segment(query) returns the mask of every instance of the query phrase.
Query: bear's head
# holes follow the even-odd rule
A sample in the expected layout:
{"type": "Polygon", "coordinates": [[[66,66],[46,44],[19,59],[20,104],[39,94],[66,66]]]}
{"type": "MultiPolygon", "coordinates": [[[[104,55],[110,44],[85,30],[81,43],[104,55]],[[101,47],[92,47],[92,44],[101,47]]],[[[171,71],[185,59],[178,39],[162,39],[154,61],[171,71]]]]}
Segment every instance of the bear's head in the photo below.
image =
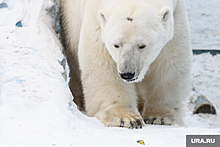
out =
{"type": "Polygon", "coordinates": [[[155,8],[157,7],[146,3],[134,3],[130,4],[128,3],[118,4],[113,7],[107,11],[106,9],[100,9],[98,13],[98,17],[101,25],[101,37],[106,47],[113,59],[117,64],[117,68],[118,72],[122,79],[126,82],[138,82],[143,79],[151,64],[157,57],[165,45],[172,39],[174,32],[174,27],[173,12],[169,7],[165,6],[160,9],[155,8]]]}

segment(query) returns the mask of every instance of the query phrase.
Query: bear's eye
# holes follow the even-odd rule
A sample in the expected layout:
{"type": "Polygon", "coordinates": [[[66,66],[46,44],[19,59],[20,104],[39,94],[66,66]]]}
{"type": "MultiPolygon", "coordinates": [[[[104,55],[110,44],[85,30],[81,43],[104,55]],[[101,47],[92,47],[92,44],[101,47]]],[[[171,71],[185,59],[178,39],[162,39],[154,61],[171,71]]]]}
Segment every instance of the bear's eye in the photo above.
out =
{"type": "Polygon", "coordinates": [[[114,46],[115,48],[119,48],[119,45],[115,44],[114,46]]]}
{"type": "Polygon", "coordinates": [[[145,45],[141,45],[140,47],[139,45],[139,49],[143,49],[147,46],[145,45]]]}

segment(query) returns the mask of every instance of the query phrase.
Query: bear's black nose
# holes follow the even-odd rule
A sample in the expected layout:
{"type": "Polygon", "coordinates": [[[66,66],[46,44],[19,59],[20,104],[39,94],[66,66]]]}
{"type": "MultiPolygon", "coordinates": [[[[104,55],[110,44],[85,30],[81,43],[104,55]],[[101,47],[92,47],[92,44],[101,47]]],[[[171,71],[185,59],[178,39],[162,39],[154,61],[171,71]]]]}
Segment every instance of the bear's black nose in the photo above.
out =
{"type": "Polygon", "coordinates": [[[136,73],[120,73],[121,78],[125,80],[129,80],[133,78],[135,74],[136,73]]]}

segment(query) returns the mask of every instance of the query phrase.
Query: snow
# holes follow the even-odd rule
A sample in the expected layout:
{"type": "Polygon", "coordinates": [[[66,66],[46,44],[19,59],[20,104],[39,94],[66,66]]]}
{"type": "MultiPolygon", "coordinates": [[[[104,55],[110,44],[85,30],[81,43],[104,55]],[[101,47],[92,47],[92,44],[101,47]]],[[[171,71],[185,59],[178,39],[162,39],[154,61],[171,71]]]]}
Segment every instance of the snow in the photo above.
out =
{"type": "MultiPolygon", "coordinates": [[[[72,97],[67,83],[64,78],[65,74],[64,68],[61,64],[64,58],[62,51],[62,47],[53,28],[57,30],[59,27],[56,22],[58,16],[56,14],[50,15],[49,13],[54,12],[51,7],[57,8],[56,3],[50,0],[15,0],[0,0],[0,84],[0,147],[47,147],[51,146],[66,147],[94,147],[103,146],[110,147],[114,146],[121,147],[134,147],[143,146],[137,143],[138,140],[144,140],[146,146],[153,147],[163,146],[164,147],[185,147],[186,134],[220,134],[220,119],[219,115],[210,115],[206,114],[192,115],[192,111],[194,106],[193,102],[198,94],[192,91],[191,97],[186,102],[186,115],[184,118],[185,126],[166,126],[146,125],[140,130],[133,130],[121,128],[116,128],[106,127],[99,121],[95,118],[90,118],[78,111],[74,103],[72,103],[72,97]],[[20,20],[21,26],[15,26],[20,20]]],[[[220,111],[220,55],[213,56],[209,54],[203,54],[193,56],[193,66],[192,71],[193,81],[193,85],[199,93],[206,95],[216,108],[218,114],[220,111]]]]}
{"type": "Polygon", "coordinates": [[[193,57],[192,78],[192,84],[196,91],[192,91],[191,96],[191,97],[187,102],[187,106],[189,111],[185,113],[188,114],[185,118],[185,124],[190,124],[190,126],[196,126],[198,125],[203,127],[216,128],[220,128],[220,119],[219,115],[210,115],[206,114],[193,115],[189,114],[192,113],[194,108],[194,103],[192,103],[196,100],[197,96],[201,94],[206,96],[211,103],[215,106],[217,113],[218,114],[219,114],[220,110],[220,66],[220,54],[215,55],[217,56],[212,56],[212,55],[208,53],[203,53],[205,54],[198,55],[194,55],[193,57]],[[197,123],[194,122],[196,121],[197,123]]]}
{"type": "Polygon", "coordinates": [[[205,0],[185,0],[186,2],[186,7],[191,28],[192,40],[192,48],[195,49],[220,49],[220,1],[218,0],[213,0],[209,1],[205,0]]]}

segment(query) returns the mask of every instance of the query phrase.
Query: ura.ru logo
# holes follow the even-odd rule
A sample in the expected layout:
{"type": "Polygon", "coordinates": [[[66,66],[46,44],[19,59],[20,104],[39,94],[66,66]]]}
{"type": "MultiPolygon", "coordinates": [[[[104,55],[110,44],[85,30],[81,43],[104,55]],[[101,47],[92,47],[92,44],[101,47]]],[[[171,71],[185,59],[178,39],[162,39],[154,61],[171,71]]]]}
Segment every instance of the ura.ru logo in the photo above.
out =
{"type": "Polygon", "coordinates": [[[210,143],[208,144],[214,144],[215,142],[215,138],[205,138],[207,139],[199,138],[193,138],[192,140],[191,138],[191,143],[196,144],[194,143],[199,143],[203,144],[202,143],[206,144],[210,143]]]}

